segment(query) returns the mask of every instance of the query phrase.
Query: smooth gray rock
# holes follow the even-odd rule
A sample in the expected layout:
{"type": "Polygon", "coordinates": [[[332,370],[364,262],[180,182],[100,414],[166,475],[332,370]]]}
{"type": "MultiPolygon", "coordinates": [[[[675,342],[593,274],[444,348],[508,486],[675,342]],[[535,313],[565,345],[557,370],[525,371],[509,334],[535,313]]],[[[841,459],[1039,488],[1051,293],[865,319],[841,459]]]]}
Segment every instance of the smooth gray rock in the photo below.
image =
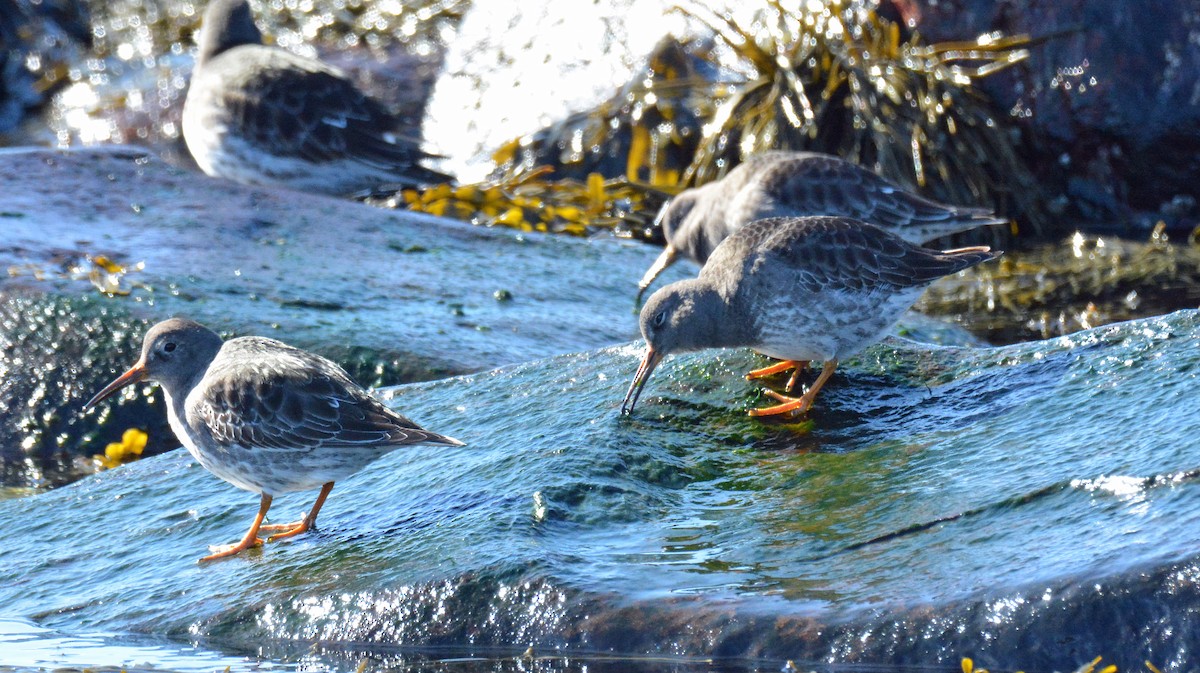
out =
{"type": "Polygon", "coordinates": [[[62,267],[87,266],[85,256],[102,254],[127,266],[145,265],[126,276],[126,283],[137,282],[130,297],[110,300],[150,319],[182,314],[224,331],[278,337],[303,348],[325,352],[354,347],[418,356],[446,373],[470,371],[627,341],[637,336],[633,299],[637,277],[658,251],[647,246],[610,239],[585,240],[480,227],[419,214],[378,209],[353,202],[280,189],[248,187],[173,168],[139,151],[126,148],[62,152],[43,150],[0,153],[0,224],[0,265],[14,269],[0,289],[39,283],[71,295],[95,292],[86,280],[72,280],[62,267]],[[513,299],[499,302],[493,293],[507,289],[513,299]]]}
{"type": "Polygon", "coordinates": [[[85,415],[80,408],[87,399],[132,362],[148,325],[174,315],[193,318],[228,336],[255,334],[276,338],[337,360],[364,386],[429,379],[628,341],[638,336],[634,303],[637,277],[657,252],[649,246],[612,239],[586,240],[477,227],[458,222],[282,189],[252,188],[171,167],[136,149],[0,151],[0,268],[10,271],[0,281],[0,368],[9,373],[0,382],[0,483],[43,486],[63,483],[95,469],[90,459],[132,426],[149,432],[148,455],[176,446],[158,399],[135,385],[104,408],[85,415]],[[106,296],[95,285],[108,286],[112,278],[88,259],[103,255],[132,269],[114,284],[130,296],[106,296]]]}

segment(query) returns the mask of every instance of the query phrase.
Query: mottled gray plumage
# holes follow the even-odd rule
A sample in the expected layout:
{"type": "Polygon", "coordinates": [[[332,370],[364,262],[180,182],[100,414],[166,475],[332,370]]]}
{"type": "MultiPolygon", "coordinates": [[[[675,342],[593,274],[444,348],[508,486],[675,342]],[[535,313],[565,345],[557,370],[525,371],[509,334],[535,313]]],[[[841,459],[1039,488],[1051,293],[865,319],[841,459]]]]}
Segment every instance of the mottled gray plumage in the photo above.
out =
{"type": "Polygon", "coordinates": [[[188,434],[198,460],[227,480],[247,490],[273,493],[308,489],[349,476],[382,455],[403,445],[422,443],[459,444],[455,441],[424,429],[390,409],[352,381],[344,371],[331,361],[271,339],[251,336],[227,340],[191,391],[164,390],[171,403],[172,426],[188,434]],[[226,465],[207,465],[243,454],[241,460],[257,468],[246,473],[226,465]],[[277,468],[269,460],[286,462],[277,468]]]}
{"type": "Polygon", "coordinates": [[[206,10],[199,49],[183,113],[183,135],[191,153],[205,173],[254,184],[272,184],[339,194],[388,183],[409,186],[450,181],[449,177],[418,164],[430,155],[422,151],[417,141],[394,134],[399,122],[379,103],[366,95],[340,70],[280,48],[263,45],[246,0],[213,0],[206,10]]]}
{"type": "Polygon", "coordinates": [[[90,407],[122,387],[141,380],[158,381],[167,402],[169,423],[179,440],[204,468],[233,485],[262,495],[261,515],[240,547],[204,559],[216,558],[254,545],[257,531],[274,494],[324,487],[310,515],[286,534],[308,530],[334,482],[353,474],[381,456],[401,446],[428,443],[461,446],[458,440],[425,430],[389,408],[351,380],[344,370],[327,359],[272,339],[250,336],[223,341],[217,334],[193,321],[175,318],[155,325],[145,336],[140,359],[130,370],[104,388],[86,406],[90,407]]]}
{"type": "Polygon", "coordinates": [[[912,193],[858,165],[835,156],[810,152],[770,151],[749,158],[721,179],[683,192],[672,199],[658,215],[667,246],[639,283],[641,293],[682,254],[703,265],[719,243],[743,225],[754,220],[776,217],[825,215],[848,217],[875,224],[914,244],[986,225],[1005,223],[986,209],[944,205],[912,193]]]}
{"type": "Polygon", "coordinates": [[[640,312],[640,326],[649,348],[622,407],[630,413],[646,380],[661,358],[668,353],[718,347],[749,347],[766,355],[787,361],[836,361],[879,341],[932,281],[1001,255],[983,246],[944,252],[923,248],[877,226],[843,217],[790,217],[759,220],[743,226],[718,245],[697,278],[677,282],[655,291],[640,312]]]}

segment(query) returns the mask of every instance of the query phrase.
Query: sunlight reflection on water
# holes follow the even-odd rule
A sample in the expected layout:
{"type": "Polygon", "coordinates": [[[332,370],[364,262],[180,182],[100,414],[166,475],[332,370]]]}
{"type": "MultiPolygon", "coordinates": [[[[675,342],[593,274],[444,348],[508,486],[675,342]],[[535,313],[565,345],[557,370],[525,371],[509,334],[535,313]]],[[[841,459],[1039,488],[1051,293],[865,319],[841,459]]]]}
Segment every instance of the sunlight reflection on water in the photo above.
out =
{"type": "Polygon", "coordinates": [[[17,670],[71,667],[119,666],[126,671],[151,668],[158,670],[166,669],[186,673],[228,669],[233,673],[260,669],[261,663],[222,655],[199,648],[169,643],[154,644],[142,643],[130,637],[117,637],[103,634],[81,635],[63,635],[23,621],[0,619],[0,672],[10,667],[17,670]]]}

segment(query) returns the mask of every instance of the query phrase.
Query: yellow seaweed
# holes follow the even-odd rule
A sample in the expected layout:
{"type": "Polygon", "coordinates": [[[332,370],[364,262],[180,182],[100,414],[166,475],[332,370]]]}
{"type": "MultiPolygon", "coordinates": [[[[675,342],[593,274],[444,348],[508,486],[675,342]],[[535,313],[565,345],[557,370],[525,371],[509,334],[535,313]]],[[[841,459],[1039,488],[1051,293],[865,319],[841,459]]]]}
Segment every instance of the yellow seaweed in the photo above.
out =
{"type": "Polygon", "coordinates": [[[123,433],[121,441],[107,444],[104,454],[92,456],[103,468],[109,469],[140,458],[148,440],[148,434],[136,428],[130,428],[123,433]]]}

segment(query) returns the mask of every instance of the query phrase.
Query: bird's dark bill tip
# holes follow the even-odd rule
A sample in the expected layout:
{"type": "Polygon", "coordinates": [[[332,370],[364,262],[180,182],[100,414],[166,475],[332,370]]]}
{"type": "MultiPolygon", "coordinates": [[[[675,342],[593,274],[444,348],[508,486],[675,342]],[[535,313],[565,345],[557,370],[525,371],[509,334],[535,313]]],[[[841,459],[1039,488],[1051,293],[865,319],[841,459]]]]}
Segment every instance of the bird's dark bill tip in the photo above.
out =
{"type": "Polygon", "coordinates": [[[628,391],[621,408],[620,414],[624,416],[631,415],[643,389],[652,372],[662,358],[661,354],[650,347],[642,360],[628,391]]]}

